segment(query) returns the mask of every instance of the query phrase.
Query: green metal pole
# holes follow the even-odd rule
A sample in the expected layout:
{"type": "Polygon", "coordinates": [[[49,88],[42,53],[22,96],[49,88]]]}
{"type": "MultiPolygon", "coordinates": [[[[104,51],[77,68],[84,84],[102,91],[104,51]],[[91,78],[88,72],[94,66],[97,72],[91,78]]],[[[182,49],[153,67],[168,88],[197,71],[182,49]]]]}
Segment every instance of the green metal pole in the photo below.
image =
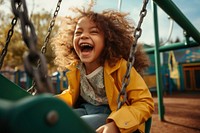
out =
{"type": "MultiPolygon", "coordinates": [[[[167,45],[161,46],[159,47],[159,51],[162,52],[173,50],[187,48],[195,47],[200,46],[200,44],[196,42],[192,41],[188,42],[182,42],[174,43],[167,45]]],[[[152,48],[145,49],[145,52],[149,54],[154,53],[154,47],[152,48]]]]}
{"type": "Polygon", "coordinates": [[[199,31],[195,28],[187,18],[179,9],[173,2],[172,0],[152,0],[160,7],[174,20],[184,29],[189,36],[193,37],[193,39],[199,43],[200,43],[200,35],[199,31]]]}
{"type": "Polygon", "coordinates": [[[158,111],[160,120],[163,121],[164,119],[164,112],[163,97],[163,90],[161,84],[162,80],[161,82],[161,77],[160,73],[161,69],[160,64],[160,54],[158,49],[159,47],[159,37],[158,22],[157,12],[157,8],[156,4],[152,2],[153,11],[154,25],[155,42],[155,47],[154,51],[155,61],[156,77],[157,92],[158,100],[158,111]]]}

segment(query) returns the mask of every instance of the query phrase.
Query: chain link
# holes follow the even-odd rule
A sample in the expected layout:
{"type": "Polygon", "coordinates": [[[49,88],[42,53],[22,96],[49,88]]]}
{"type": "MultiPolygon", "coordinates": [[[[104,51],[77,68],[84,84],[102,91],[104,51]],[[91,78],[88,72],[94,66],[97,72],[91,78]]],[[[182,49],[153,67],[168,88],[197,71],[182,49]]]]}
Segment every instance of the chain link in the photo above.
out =
{"type": "MultiPolygon", "coordinates": [[[[17,23],[17,17],[14,17],[11,22],[11,26],[12,25],[10,30],[8,32],[6,41],[5,46],[2,50],[1,56],[0,59],[0,70],[2,68],[3,62],[6,55],[7,54],[8,46],[12,37],[14,32],[14,28],[17,23]]],[[[19,2],[18,5],[17,9],[19,9],[21,5],[19,2]]]]}
{"type": "Polygon", "coordinates": [[[37,36],[35,32],[35,29],[32,23],[29,19],[28,17],[28,13],[26,4],[25,0],[12,0],[11,3],[13,12],[15,16],[16,17],[20,19],[22,32],[22,36],[25,43],[29,49],[29,53],[27,55],[24,60],[24,63],[25,69],[28,75],[33,78],[36,84],[37,88],[37,90],[39,93],[46,92],[54,93],[54,91],[52,83],[50,81],[49,77],[47,76],[47,72],[46,61],[44,55],[37,51],[36,47],[37,41],[37,36]],[[15,5],[19,4],[20,3],[22,4],[21,8],[17,9],[15,5]],[[38,61],[40,61],[40,65],[38,68],[37,65],[38,61]]]}
{"type": "Polygon", "coordinates": [[[129,56],[127,63],[127,69],[125,74],[123,78],[121,91],[120,92],[118,96],[117,103],[118,103],[118,107],[117,110],[120,109],[123,104],[127,101],[127,97],[126,88],[128,85],[130,81],[130,75],[131,69],[135,61],[135,54],[136,50],[137,42],[140,37],[142,33],[141,25],[142,25],[143,20],[147,13],[147,11],[146,7],[148,3],[149,0],[143,0],[143,4],[142,8],[140,12],[140,18],[137,26],[134,32],[134,36],[135,40],[131,48],[129,56]]]}
{"type": "Polygon", "coordinates": [[[53,19],[51,20],[48,30],[47,35],[46,35],[43,47],[42,46],[41,51],[43,54],[46,53],[47,45],[49,41],[51,33],[52,30],[55,24],[55,21],[57,16],[60,9],[60,7],[62,0],[59,0],[57,4],[56,9],[54,13],[53,19]]]}

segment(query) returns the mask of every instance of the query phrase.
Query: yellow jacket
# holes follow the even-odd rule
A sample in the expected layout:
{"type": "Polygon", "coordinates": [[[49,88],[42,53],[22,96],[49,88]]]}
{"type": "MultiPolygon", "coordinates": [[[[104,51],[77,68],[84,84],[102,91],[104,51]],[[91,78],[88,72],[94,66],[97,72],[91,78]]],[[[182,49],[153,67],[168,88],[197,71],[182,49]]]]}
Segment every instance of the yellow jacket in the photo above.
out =
{"type": "MultiPolygon", "coordinates": [[[[132,132],[138,129],[142,132],[144,132],[144,123],[151,115],[154,109],[154,103],[150,92],[144,81],[141,76],[137,73],[135,69],[132,67],[130,75],[130,81],[127,87],[126,86],[127,98],[127,103],[130,105],[124,104],[118,111],[117,108],[117,99],[119,94],[119,90],[121,89],[123,77],[126,71],[126,61],[123,59],[119,60],[114,67],[110,67],[107,62],[105,62],[104,67],[104,82],[107,96],[109,105],[112,112],[109,116],[107,120],[111,120],[115,121],[116,125],[117,125],[121,132],[126,133],[132,132]]],[[[78,69],[77,68],[77,63],[74,63],[67,68],[71,71],[67,72],[68,84],[68,89],[62,92],[61,94],[57,95],[57,97],[65,101],[69,106],[73,106],[76,102],[78,98],[79,94],[80,73],[78,69]]]]}

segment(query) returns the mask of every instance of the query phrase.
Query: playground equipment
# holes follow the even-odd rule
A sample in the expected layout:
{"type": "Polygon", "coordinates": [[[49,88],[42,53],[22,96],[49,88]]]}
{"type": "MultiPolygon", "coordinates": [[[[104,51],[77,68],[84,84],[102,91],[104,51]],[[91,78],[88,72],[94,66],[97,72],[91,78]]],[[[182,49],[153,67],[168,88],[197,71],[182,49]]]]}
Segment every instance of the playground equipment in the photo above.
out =
{"type": "Polygon", "coordinates": [[[162,93],[163,91],[161,83],[161,76],[160,71],[161,73],[160,58],[160,54],[159,52],[167,51],[176,49],[193,47],[198,46],[200,45],[200,34],[199,32],[190,22],[179,9],[171,0],[153,0],[152,3],[153,12],[154,24],[155,43],[155,47],[152,49],[147,50],[147,54],[148,53],[154,52],[155,60],[156,78],[158,102],[158,106],[159,118],[162,122],[164,119],[164,110],[163,98],[162,93]],[[179,43],[171,45],[165,46],[159,46],[159,39],[158,24],[157,9],[157,5],[159,5],[170,17],[182,27],[185,31],[186,42],[184,43],[179,43]],[[189,41],[189,37],[191,37],[196,41],[189,41]]]}
{"type": "Polygon", "coordinates": [[[58,132],[58,133],[62,132],[77,133],[75,132],[86,133],[93,133],[94,131],[74,113],[70,107],[66,106],[66,104],[59,99],[55,98],[50,94],[44,94],[33,96],[25,91],[24,90],[1,75],[0,76],[1,82],[3,87],[0,88],[0,132],[13,133],[42,133],[46,132],[53,133],[58,132]]]}
{"type": "MultiPolygon", "coordinates": [[[[62,101],[53,97],[53,95],[47,93],[33,96],[29,93],[24,90],[1,75],[0,76],[1,85],[0,94],[0,132],[19,133],[34,133],[53,132],[84,133],[93,133],[94,131],[74,113],[70,107],[69,107],[62,101]]],[[[27,9],[26,5],[25,0],[11,0],[12,7],[15,17],[12,24],[11,33],[13,33],[14,26],[17,22],[17,18],[19,18],[21,22],[22,33],[23,39],[29,49],[28,55],[25,59],[25,68],[30,77],[34,77],[33,86],[27,91],[35,93],[36,90],[38,93],[43,93],[47,91],[54,93],[51,82],[48,77],[47,73],[46,64],[43,54],[45,53],[50,34],[60,7],[61,0],[58,1],[57,7],[50,25],[44,45],[41,50],[42,54],[39,53],[36,49],[35,44],[37,44],[37,38],[35,33],[33,24],[29,21],[27,13],[27,9]],[[26,28],[29,28],[30,32],[28,34],[26,28]],[[33,67],[32,64],[33,64],[38,68],[33,67]],[[37,90],[35,88],[37,85],[37,90]]],[[[147,12],[146,7],[149,0],[144,0],[144,4],[140,13],[140,19],[137,27],[134,34],[135,38],[135,42],[132,46],[129,57],[127,67],[127,71],[125,75],[121,91],[117,100],[118,102],[118,108],[119,110],[126,100],[126,86],[128,85],[130,70],[134,63],[134,58],[135,48],[137,44],[137,41],[141,35],[141,25],[144,18],[147,12]],[[120,97],[125,97],[121,100],[120,97]]],[[[1,61],[1,66],[7,51],[7,47],[9,42],[12,35],[9,34],[1,61]]],[[[150,131],[151,123],[151,117],[146,123],[145,132],[147,133],[150,131]]]]}

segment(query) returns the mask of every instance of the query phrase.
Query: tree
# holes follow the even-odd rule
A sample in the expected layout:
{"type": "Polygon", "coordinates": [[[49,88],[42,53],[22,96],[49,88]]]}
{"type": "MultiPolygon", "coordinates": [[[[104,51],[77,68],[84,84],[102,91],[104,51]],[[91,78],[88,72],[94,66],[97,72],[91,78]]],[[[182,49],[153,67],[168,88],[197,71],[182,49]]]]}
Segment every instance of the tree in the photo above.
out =
{"type": "MultiPolygon", "coordinates": [[[[12,68],[19,67],[20,69],[22,65],[23,67],[23,57],[24,53],[28,51],[28,49],[24,43],[23,39],[22,39],[20,22],[17,22],[19,23],[15,26],[14,33],[11,40],[9,45],[7,54],[4,60],[4,67],[8,66],[12,68]]],[[[51,14],[45,11],[40,12],[42,13],[32,14],[31,16],[31,20],[35,28],[36,33],[38,38],[37,47],[38,51],[40,51],[43,45],[45,37],[48,31],[49,24],[52,17],[51,14]]],[[[0,16],[0,24],[1,28],[0,33],[0,48],[1,52],[5,44],[8,32],[11,27],[11,25],[10,23],[12,19],[14,16],[10,14],[4,14],[0,16]]],[[[53,55],[51,50],[52,49],[48,47],[46,52],[45,55],[50,67],[49,68],[51,69],[53,57],[51,56],[53,55]]],[[[48,43],[47,47],[49,45],[48,43]]]]}

